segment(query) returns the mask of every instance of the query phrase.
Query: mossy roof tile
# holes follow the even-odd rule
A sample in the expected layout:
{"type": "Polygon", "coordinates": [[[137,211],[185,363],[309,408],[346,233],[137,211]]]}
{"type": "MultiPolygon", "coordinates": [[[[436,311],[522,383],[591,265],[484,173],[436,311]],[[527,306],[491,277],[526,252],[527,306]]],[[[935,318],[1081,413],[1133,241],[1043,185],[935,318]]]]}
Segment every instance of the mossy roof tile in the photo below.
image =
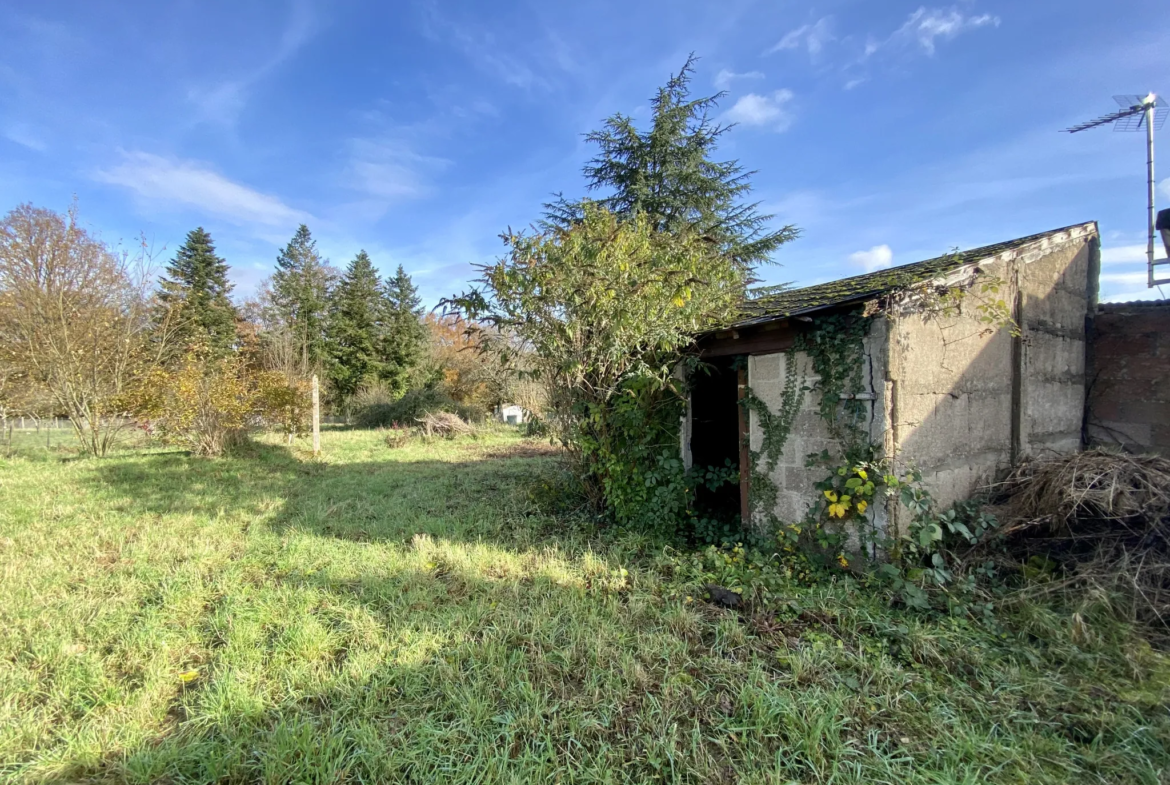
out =
{"type": "Polygon", "coordinates": [[[738,325],[800,315],[847,304],[866,301],[897,290],[932,280],[964,266],[1038,241],[1055,234],[1075,228],[1079,224],[1012,240],[948,254],[931,259],[821,284],[785,291],[750,301],[745,305],[744,314],[738,325]]]}

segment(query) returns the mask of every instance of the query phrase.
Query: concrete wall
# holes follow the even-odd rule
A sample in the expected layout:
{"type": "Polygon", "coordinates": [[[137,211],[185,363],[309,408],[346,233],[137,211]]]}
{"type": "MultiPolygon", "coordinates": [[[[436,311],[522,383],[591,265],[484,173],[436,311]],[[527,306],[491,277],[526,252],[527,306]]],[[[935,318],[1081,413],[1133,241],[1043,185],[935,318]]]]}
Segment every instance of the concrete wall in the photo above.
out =
{"type": "Polygon", "coordinates": [[[1105,304],[1098,309],[1090,331],[1089,367],[1088,436],[1093,443],[1120,445],[1133,452],[1153,451],[1170,457],[1170,300],[1145,303],[1105,304]]]}
{"type": "MultiPolygon", "coordinates": [[[[892,317],[887,383],[888,421],[886,455],[895,455],[900,466],[916,464],[938,503],[945,506],[967,497],[1005,472],[1017,460],[1049,454],[1066,454],[1080,450],[1085,396],[1086,319],[1094,303],[1099,259],[1096,232],[1073,231],[979,264],[983,274],[1004,281],[999,293],[982,293],[977,282],[953,317],[932,320],[914,312],[892,317]],[[1007,326],[990,331],[978,306],[1001,298],[1010,307],[1021,334],[1013,338],[1007,326]]],[[[897,510],[894,519],[903,524],[904,511],[897,510]]]]}
{"type": "MultiPolygon", "coordinates": [[[[883,447],[886,456],[896,456],[900,470],[917,465],[934,496],[945,505],[965,496],[1010,464],[1012,438],[1013,340],[1007,329],[992,329],[980,321],[976,302],[965,298],[955,316],[928,316],[915,309],[889,318],[889,357],[885,377],[888,427],[883,447]]],[[[988,273],[1006,278],[1007,286],[997,295],[1010,304],[1015,299],[1016,289],[1002,264],[986,266],[988,273]]],[[[899,524],[902,510],[891,510],[899,524]]]]}
{"type": "Polygon", "coordinates": [[[1081,449],[1086,385],[1087,325],[1096,303],[1099,256],[1096,237],[1052,248],[1031,258],[1018,260],[1022,336],[1022,430],[1019,451],[1021,457],[1040,457],[1046,454],[1069,454],[1081,449]]]}
{"type": "MultiPolygon", "coordinates": [[[[865,346],[865,393],[872,396],[869,436],[902,466],[917,465],[937,501],[944,506],[966,497],[1007,470],[1015,460],[1045,453],[1068,453],[1080,449],[1084,406],[1087,313],[1094,303],[1098,257],[1095,226],[1085,225],[988,259],[954,274],[947,285],[994,277],[1003,281],[999,293],[982,292],[977,282],[955,311],[943,315],[935,305],[909,299],[890,304],[885,317],[874,318],[865,346]],[[1003,299],[1022,334],[1015,338],[1009,326],[987,324],[978,306],[1003,299]]],[[[816,391],[807,394],[781,457],[770,476],[780,489],[775,514],[784,522],[799,521],[816,495],[813,484],[823,479],[824,469],[805,469],[805,456],[834,446],[817,410],[816,391]]],[[[781,353],[750,357],[749,385],[774,412],[780,410],[787,358],[781,353]]],[[[797,354],[798,368],[809,388],[817,381],[807,357],[797,354]]],[[[763,435],[753,414],[750,439],[752,450],[760,450],[763,435]]],[[[904,525],[905,511],[895,507],[888,511],[896,525],[904,525]]],[[[1163,346],[1170,362],[1170,339],[1163,346]]]]}

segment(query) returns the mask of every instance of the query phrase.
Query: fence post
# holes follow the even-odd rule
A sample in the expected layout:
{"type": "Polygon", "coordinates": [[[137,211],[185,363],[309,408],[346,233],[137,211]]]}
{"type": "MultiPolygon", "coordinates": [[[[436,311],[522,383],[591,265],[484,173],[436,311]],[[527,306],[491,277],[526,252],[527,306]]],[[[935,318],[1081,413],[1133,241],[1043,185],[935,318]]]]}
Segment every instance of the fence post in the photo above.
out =
{"type": "Polygon", "coordinates": [[[316,456],[320,453],[320,412],[318,376],[315,373],[312,377],[312,401],[313,455],[316,456]]]}

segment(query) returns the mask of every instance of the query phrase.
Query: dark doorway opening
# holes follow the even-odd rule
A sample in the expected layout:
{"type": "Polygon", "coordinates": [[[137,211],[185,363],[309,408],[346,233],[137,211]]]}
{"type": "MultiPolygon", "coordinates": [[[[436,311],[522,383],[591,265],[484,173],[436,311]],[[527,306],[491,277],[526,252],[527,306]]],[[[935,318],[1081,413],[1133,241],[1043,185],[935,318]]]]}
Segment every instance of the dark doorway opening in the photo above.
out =
{"type": "MultiPolygon", "coordinates": [[[[739,368],[735,357],[718,357],[707,361],[706,367],[696,371],[692,380],[690,449],[693,469],[698,472],[708,468],[739,468],[741,446],[739,392],[739,368]]],[[[741,498],[740,485],[736,483],[724,483],[714,488],[701,485],[697,488],[695,505],[698,513],[738,530],[741,522],[741,498]]]]}

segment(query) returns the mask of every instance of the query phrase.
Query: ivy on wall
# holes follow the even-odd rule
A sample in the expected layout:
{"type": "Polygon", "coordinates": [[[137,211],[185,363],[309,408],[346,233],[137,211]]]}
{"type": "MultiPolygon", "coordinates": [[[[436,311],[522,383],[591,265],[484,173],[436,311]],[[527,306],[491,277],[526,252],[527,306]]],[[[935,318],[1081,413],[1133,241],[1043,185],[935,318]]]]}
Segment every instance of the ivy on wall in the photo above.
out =
{"type": "MultiPolygon", "coordinates": [[[[762,437],[759,450],[749,450],[749,506],[754,520],[761,520],[767,530],[776,531],[785,526],[774,513],[779,491],[772,477],[808,391],[819,393],[818,411],[833,437],[848,455],[869,444],[868,432],[864,427],[866,412],[865,402],[855,397],[863,391],[865,359],[864,341],[872,319],[857,311],[819,318],[810,329],[799,334],[793,346],[785,355],[785,374],[779,407],[774,411],[747,385],[740,403],[749,415],[754,412],[762,437]],[[801,351],[810,358],[812,369],[818,380],[814,388],[801,373],[797,356],[801,351]]],[[[737,359],[738,368],[747,364],[747,356],[737,359]]]]}

